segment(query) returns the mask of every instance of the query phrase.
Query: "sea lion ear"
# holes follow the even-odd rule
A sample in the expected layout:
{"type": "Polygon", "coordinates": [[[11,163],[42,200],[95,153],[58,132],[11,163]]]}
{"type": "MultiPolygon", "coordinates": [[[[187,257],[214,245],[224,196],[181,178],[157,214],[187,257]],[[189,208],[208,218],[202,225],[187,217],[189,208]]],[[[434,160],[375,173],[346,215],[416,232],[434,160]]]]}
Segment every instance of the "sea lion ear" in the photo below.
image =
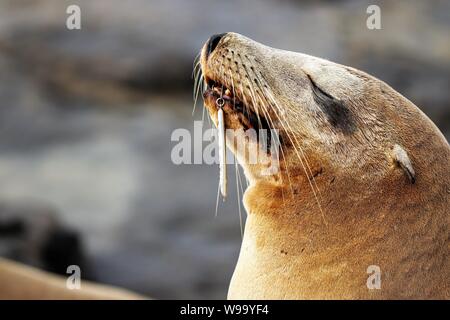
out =
{"type": "Polygon", "coordinates": [[[416,180],[416,177],[414,169],[412,165],[409,157],[407,153],[400,145],[396,144],[395,144],[392,149],[392,157],[395,163],[398,167],[402,169],[407,176],[411,184],[414,184],[416,180]]]}

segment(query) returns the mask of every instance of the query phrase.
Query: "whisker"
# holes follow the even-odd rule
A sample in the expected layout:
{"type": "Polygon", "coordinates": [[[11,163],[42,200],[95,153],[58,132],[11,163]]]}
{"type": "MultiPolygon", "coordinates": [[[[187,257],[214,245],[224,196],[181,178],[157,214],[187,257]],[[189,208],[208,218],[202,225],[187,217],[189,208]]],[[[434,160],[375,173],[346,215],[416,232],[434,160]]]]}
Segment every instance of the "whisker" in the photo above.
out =
{"type": "MultiPolygon", "coordinates": [[[[317,191],[321,199],[321,194],[314,176],[310,167],[309,162],[306,156],[301,148],[300,149],[301,153],[304,159],[309,172],[309,176],[311,176],[317,191]]],[[[275,99],[271,93],[272,100],[275,102],[275,105],[278,109],[281,114],[284,114],[283,111],[278,105],[275,100],[275,99]]],[[[265,88],[266,86],[267,88],[267,82],[263,75],[261,74],[260,74],[261,76],[264,80],[266,84],[265,88]]],[[[287,121],[285,122],[289,124],[289,122],[287,121]]],[[[294,114],[295,116],[295,113],[294,114]]]]}
{"type": "MultiPolygon", "coordinates": [[[[267,101],[267,97],[264,94],[263,89],[260,84],[261,80],[259,76],[255,73],[253,73],[253,74],[257,80],[255,83],[258,90],[256,93],[261,104],[262,110],[264,115],[266,119],[268,119],[272,128],[276,128],[275,127],[274,123],[270,115],[269,109],[266,105],[267,101]]],[[[289,180],[289,184],[292,194],[293,194],[292,182],[291,182],[289,170],[284,152],[284,151],[281,145],[281,151],[286,168],[288,180],[289,180]]],[[[277,118],[279,122],[283,125],[283,123],[276,112],[274,114],[277,118]]],[[[279,173],[280,180],[283,181],[283,178],[281,173],[279,173]]],[[[279,159],[278,149],[276,150],[277,154],[277,159],[279,159]]],[[[251,65],[252,64],[250,60],[250,59],[246,58],[251,65]]],[[[246,69],[247,75],[248,73],[246,69]]]]}
{"type": "MultiPolygon", "coordinates": [[[[308,180],[310,186],[322,215],[325,225],[327,224],[321,205],[319,198],[320,194],[320,191],[316,182],[310,166],[305,154],[304,153],[297,138],[293,133],[294,132],[290,126],[290,122],[286,119],[282,119],[287,121],[280,121],[291,143],[296,154],[299,159],[308,180]],[[289,130],[287,130],[283,123],[286,123],[289,130]],[[312,177],[313,183],[311,181],[310,176],[312,177]],[[294,138],[296,143],[294,143],[293,138],[294,138]],[[303,160],[305,163],[304,165],[303,160]]],[[[266,98],[270,99],[278,110],[275,114],[279,113],[284,116],[284,113],[269,90],[262,89],[260,85],[260,90],[264,90],[266,98]]],[[[261,81],[260,76],[256,77],[261,81]]],[[[250,59],[246,59],[251,63],[250,59]]],[[[264,87],[267,88],[267,83],[264,87]]],[[[265,81],[264,77],[261,75],[265,81]]]]}
{"type": "MultiPolygon", "coordinates": [[[[271,128],[275,128],[275,126],[269,111],[267,107],[265,105],[259,94],[258,95],[258,99],[260,100],[262,108],[263,113],[265,118],[268,119],[271,128]]],[[[279,143],[276,145],[280,145],[281,153],[283,160],[285,164],[285,168],[287,172],[287,176],[288,178],[289,184],[292,194],[294,193],[293,191],[292,182],[291,182],[289,170],[284,152],[283,148],[279,143]]],[[[280,154],[277,147],[276,152],[276,156],[278,160],[280,155],[280,154]]],[[[283,177],[280,171],[278,174],[280,178],[281,182],[283,182],[283,177]]],[[[278,117],[276,113],[275,112],[275,116],[278,117]]],[[[283,200],[284,198],[284,193],[283,195],[283,200]]]]}
{"type": "Polygon", "coordinates": [[[242,218],[241,207],[239,190],[239,186],[238,171],[238,166],[236,156],[234,157],[235,163],[235,167],[236,185],[237,198],[239,217],[240,223],[241,239],[243,236],[243,227],[242,218]]]}
{"type": "Polygon", "coordinates": [[[215,213],[215,217],[217,217],[218,213],[218,209],[220,194],[220,183],[218,184],[217,195],[216,200],[215,213]]]}
{"type": "MultiPolygon", "coordinates": [[[[303,168],[306,175],[306,179],[307,179],[315,198],[323,219],[325,225],[328,225],[318,196],[316,190],[313,185],[307,171],[301,155],[300,155],[298,150],[300,150],[304,158],[304,154],[299,142],[298,141],[296,136],[292,135],[295,140],[297,144],[294,143],[290,135],[287,130],[287,135],[291,143],[292,144],[297,155],[303,168]]],[[[290,131],[293,132],[293,131],[288,121],[286,121],[287,124],[290,131]]],[[[274,102],[277,106],[277,104],[273,97],[268,97],[274,102]]],[[[311,173],[311,170],[309,166],[308,164],[309,170],[311,173]]],[[[280,108],[279,105],[278,108],[280,108]]]]}
{"type": "MultiPolygon", "coordinates": [[[[250,80],[251,77],[250,76],[248,72],[246,67],[245,67],[243,62],[242,59],[240,59],[241,63],[243,66],[243,68],[247,76],[246,80],[247,84],[247,86],[249,89],[250,93],[250,97],[252,101],[252,106],[253,106],[255,110],[254,110],[257,116],[259,126],[262,127],[262,125],[261,120],[259,114],[259,110],[254,94],[253,88],[253,84],[250,80]]],[[[244,96],[244,91],[243,94],[244,96]]]]}
{"type": "Polygon", "coordinates": [[[201,85],[203,89],[203,76],[200,71],[198,76],[199,77],[195,79],[194,86],[196,86],[194,94],[194,104],[193,108],[192,115],[194,115],[198,99],[198,96],[201,89],[201,85]]]}

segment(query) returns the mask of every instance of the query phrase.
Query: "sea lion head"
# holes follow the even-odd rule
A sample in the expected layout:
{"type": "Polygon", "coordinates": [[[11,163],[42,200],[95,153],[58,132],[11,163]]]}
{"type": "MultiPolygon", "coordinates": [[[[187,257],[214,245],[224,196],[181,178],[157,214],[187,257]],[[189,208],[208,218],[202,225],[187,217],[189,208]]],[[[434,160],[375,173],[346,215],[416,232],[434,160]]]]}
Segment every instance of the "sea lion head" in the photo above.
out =
{"type": "MultiPolygon", "coordinates": [[[[280,145],[278,153],[280,171],[274,174],[266,174],[267,163],[248,164],[248,154],[255,150],[263,139],[258,135],[252,138],[237,135],[238,139],[245,140],[248,152],[238,151],[234,143],[228,144],[243,167],[247,177],[253,185],[268,186],[265,198],[275,199],[288,194],[305,193],[304,198],[318,200],[320,191],[324,194],[335,192],[330,199],[322,198],[326,204],[332,205],[341,189],[349,190],[349,186],[358,190],[358,199],[365,199],[365,194],[376,194],[381,185],[385,188],[400,189],[406,188],[416,181],[416,171],[413,167],[422,167],[425,160],[411,152],[423,138],[418,137],[417,130],[437,138],[437,144],[442,144],[442,137],[428,118],[410,102],[383,82],[359,70],[305,54],[286,51],[269,47],[232,32],[213,36],[206,42],[201,52],[200,63],[206,89],[203,94],[205,105],[213,121],[217,124],[217,98],[224,98],[225,127],[233,129],[275,129],[278,133],[280,145]]],[[[264,148],[267,157],[273,156],[273,151],[264,148]]],[[[356,197],[350,202],[355,205],[356,197]]],[[[258,199],[264,198],[259,192],[258,199]]]]}

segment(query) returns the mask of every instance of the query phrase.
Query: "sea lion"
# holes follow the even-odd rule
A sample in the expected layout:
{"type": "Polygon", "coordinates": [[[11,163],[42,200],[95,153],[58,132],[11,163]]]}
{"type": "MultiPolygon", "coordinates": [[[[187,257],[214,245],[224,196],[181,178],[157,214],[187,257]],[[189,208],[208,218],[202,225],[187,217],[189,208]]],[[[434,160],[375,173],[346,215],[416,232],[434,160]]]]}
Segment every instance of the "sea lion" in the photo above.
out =
{"type": "Polygon", "coordinates": [[[70,289],[67,285],[67,279],[59,275],[50,273],[13,261],[5,259],[0,257],[0,300],[103,300],[140,300],[145,298],[136,293],[123,289],[82,280],[80,289],[70,289]]]}
{"type": "MultiPolygon", "coordinates": [[[[450,298],[449,225],[450,191],[450,147],[443,135],[427,116],[412,103],[385,83],[359,70],[308,55],[271,48],[232,32],[213,36],[206,42],[201,52],[200,63],[205,89],[203,93],[205,107],[217,125],[217,99],[221,96],[226,102],[223,108],[226,127],[234,129],[278,129],[281,146],[279,172],[273,175],[261,174],[266,165],[246,162],[248,155],[237,150],[233,141],[226,142],[241,164],[249,183],[242,200],[248,214],[239,258],[229,288],[228,299],[393,299],[450,298]],[[372,268],[379,271],[377,286],[370,286],[372,268]]],[[[245,140],[249,149],[253,148],[262,141],[258,138],[245,140]]]]}

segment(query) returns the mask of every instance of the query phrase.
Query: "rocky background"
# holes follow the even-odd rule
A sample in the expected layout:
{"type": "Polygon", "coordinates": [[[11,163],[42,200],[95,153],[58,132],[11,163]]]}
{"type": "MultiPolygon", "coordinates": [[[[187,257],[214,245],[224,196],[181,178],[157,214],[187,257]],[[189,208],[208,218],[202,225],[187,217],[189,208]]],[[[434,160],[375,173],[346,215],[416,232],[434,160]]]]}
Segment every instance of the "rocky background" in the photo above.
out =
{"type": "MultiPolygon", "coordinates": [[[[0,0],[0,254],[42,268],[64,274],[67,264],[80,264],[84,278],[125,287],[156,298],[225,298],[228,284],[237,258],[241,239],[237,197],[233,192],[225,203],[220,202],[217,218],[215,212],[218,177],[218,167],[203,165],[174,165],[171,161],[171,132],[177,128],[193,129],[193,120],[201,120],[201,106],[192,117],[192,64],[203,42],[213,33],[235,31],[272,46],[311,54],[362,69],[382,79],[411,100],[433,119],[446,136],[450,138],[450,1],[392,1],[285,1],[137,0],[60,1],[56,0],[26,1],[0,0]],[[81,6],[82,29],[70,31],[65,27],[66,9],[71,3],[81,6]],[[371,3],[381,6],[382,30],[368,30],[366,9],[371,3]]],[[[230,187],[236,185],[231,176],[230,187]]]]}

